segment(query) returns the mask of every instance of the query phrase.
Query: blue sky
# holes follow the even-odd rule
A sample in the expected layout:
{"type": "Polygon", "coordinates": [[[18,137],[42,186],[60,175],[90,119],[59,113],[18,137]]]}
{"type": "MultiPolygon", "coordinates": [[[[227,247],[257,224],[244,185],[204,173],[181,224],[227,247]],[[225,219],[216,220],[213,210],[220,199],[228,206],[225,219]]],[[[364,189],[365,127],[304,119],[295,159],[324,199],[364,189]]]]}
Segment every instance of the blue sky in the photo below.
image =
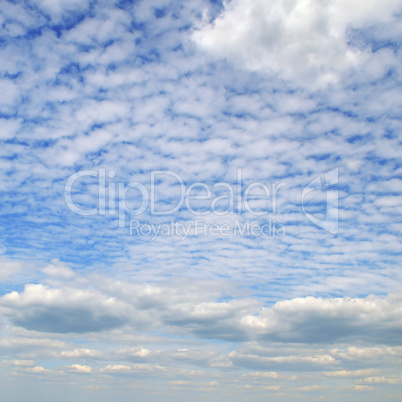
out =
{"type": "Polygon", "coordinates": [[[167,400],[359,400],[400,399],[402,395],[401,245],[402,172],[401,157],[401,7],[398,1],[243,0],[170,2],[165,0],[141,1],[33,0],[3,1],[0,10],[0,171],[0,282],[0,363],[2,398],[6,401],[21,401],[31,394],[34,401],[167,400]]]}

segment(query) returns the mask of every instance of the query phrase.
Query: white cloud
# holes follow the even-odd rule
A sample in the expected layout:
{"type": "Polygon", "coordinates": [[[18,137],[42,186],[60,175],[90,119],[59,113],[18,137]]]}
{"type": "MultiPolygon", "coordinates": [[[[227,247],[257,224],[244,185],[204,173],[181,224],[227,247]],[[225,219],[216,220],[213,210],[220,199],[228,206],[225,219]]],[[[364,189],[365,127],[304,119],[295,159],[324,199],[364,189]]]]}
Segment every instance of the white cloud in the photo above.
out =
{"type": "Polygon", "coordinates": [[[37,374],[41,374],[49,372],[49,370],[44,368],[40,366],[36,366],[34,367],[30,367],[23,369],[24,372],[29,373],[37,374]]]}
{"type": "Polygon", "coordinates": [[[24,337],[20,335],[21,336],[15,336],[9,337],[5,336],[0,339],[0,346],[3,350],[16,351],[17,353],[22,352],[24,353],[28,351],[34,350],[38,351],[43,354],[43,351],[49,349],[56,350],[66,348],[68,345],[64,342],[60,340],[56,339],[50,339],[46,338],[42,339],[24,337]]]}
{"type": "Polygon", "coordinates": [[[400,342],[399,334],[402,328],[402,322],[400,314],[402,307],[402,298],[400,294],[396,294],[384,299],[373,296],[361,299],[343,298],[328,299],[309,297],[278,302],[271,308],[264,308],[259,316],[245,316],[242,320],[243,324],[268,339],[297,342],[333,342],[345,339],[359,339],[371,342],[378,342],[392,344],[400,342]]]}
{"type": "Polygon", "coordinates": [[[32,330],[47,332],[57,332],[62,333],[75,332],[79,333],[111,329],[123,325],[127,320],[128,306],[123,303],[96,291],[83,290],[67,288],[59,289],[50,289],[42,285],[26,285],[22,293],[15,292],[9,293],[1,298],[1,304],[5,310],[5,313],[14,324],[32,330]]]}
{"type": "Polygon", "coordinates": [[[147,357],[150,353],[150,351],[148,349],[144,348],[141,347],[139,350],[135,350],[130,353],[131,356],[138,357],[147,357]]]}
{"type": "Polygon", "coordinates": [[[89,0],[83,0],[85,1],[77,0],[31,0],[30,2],[38,6],[40,10],[50,15],[55,22],[58,22],[62,17],[64,13],[71,11],[77,11],[84,12],[88,6],[90,2],[89,0]]]}
{"type": "Polygon", "coordinates": [[[170,381],[170,384],[176,386],[186,385],[189,384],[189,381],[177,380],[175,381],[170,381]]]}
{"type": "Polygon", "coordinates": [[[348,386],[343,389],[345,389],[350,390],[348,389],[355,391],[361,392],[368,391],[372,391],[374,388],[370,386],[362,385],[357,385],[353,384],[355,385],[348,386]]]}
{"type": "Polygon", "coordinates": [[[294,371],[307,370],[315,370],[321,368],[327,368],[335,365],[338,363],[336,359],[329,354],[297,355],[293,355],[289,354],[277,356],[266,356],[258,354],[250,354],[239,351],[233,351],[228,356],[236,366],[243,367],[256,370],[278,368],[294,371]]]}
{"type": "Polygon", "coordinates": [[[12,363],[17,366],[34,366],[35,364],[35,362],[31,360],[14,360],[12,363]]]}
{"type": "Polygon", "coordinates": [[[374,377],[368,377],[361,380],[356,380],[356,384],[401,384],[402,382],[402,378],[400,377],[393,377],[378,376],[374,377]]]}
{"type": "Polygon", "coordinates": [[[278,373],[274,372],[256,372],[252,373],[244,375],[244,377],[248,377],[260,379],[262,378],[263,380],[264,378],[275,379],[280,378],[280,376],[278,373]]]}
{"type": "Polygon", "coordinates": [[[17,274],[23,270],[24,269],[24,265],[27,266],[21,261],[15,261],[4,258],[5,257],[0,257],[0,281],[4,281],[17,274]]]}
{"type": "Polygon", "coordinates": [[[296,390],[305,392],[314,391],[321,391],[326,389],[329,387],[323,386],[313,385],[311,386],[307,386],[296,388],[296,390]]]}
{"type": "Polygon", "coordinates": [[[327,1],[315,0],[276,0],[272,1],[258,0],[235,0],[225,4],[224,12],[211,23],[206,24],[193,35],[194,40],[205,49],[218,57],[224,57],[247,69],[279,73],[285,78],[295,79],[300,83],[307,80],[310,86],[316,81],[319,83],[336,82],[345,71],[352,67],[357,67],[367,60],[366,51],[348,45],[348,29],[363,28],[376,23],[389,21],[394,11],[398,11],[401,3],[397,0],[373,0],[369,1],[355,0],[331,0],[327,1]]]}
{"type": "Polygon", "coordinates": [[[102,372],[119,373],[125,373],[131,371],[131,367],[126,365],[109,365],[107,366],[101,370],[102,372]]]}
{"type": "Polygon", "coordinates": [[[53,278],[61,280],[68,280],[74,278],[77,274],[70,268],[56,259],[57,260],[51,260],[52,264],[49,265],[42,269],[43,274],[44,273],[51,278],[53,278]]]}
{"type": "Polygon", "coordinates": [[[59,354],[63,357],[68,358],[82,358],[84,357],[99,358],[103,356],[103,352],[95,350],[93,350],[85,348],[79,348],[81,349],[77,349],[70,351],[63,351],[59,354]]]}
{"type": "Polygon", "coordinates": [[[337,348],[333,349],[331,353],[336,357],[343,359],[346,361],[371,361],[369,360],[378,361],[382,359],[388,360],[395,359],[399,360],[402,355],[402,346],[386,347],[381,347],[377,346],[371,347],[364,347],[350,346],[346,348],[337,348]]]}
{"type": "Polygon", "coordinates": [[[66,369],[68,371],[87,374],[92,372],[92,368],[90,366],[78,364],[72,364],[74,365],[67,366],[66,369]]]}
{"type": "Polygon", "coordinates": [[[21,122],[20,120],[10,119],[0,118],[0,139],[2,140],[6,140],[15,137],[16,133],[21,126],[21,122]]]}
{"type": "Polygon", "coordinates": [[[346,378],[363,377],[377,372],[379,370],[371,369],[362,369],[360,370],[342,370],[327,372],[324,373],[325,376],[332,377],[346,378]]]}

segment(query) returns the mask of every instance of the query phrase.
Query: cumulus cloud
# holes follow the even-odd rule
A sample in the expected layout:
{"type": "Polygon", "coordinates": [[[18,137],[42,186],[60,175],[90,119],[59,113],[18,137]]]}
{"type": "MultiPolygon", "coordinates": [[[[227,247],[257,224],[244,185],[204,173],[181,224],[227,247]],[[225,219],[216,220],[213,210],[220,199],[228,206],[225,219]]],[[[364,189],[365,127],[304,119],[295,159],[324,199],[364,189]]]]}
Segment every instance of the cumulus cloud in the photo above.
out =
{"type": "Polygon", "coordinates": [[[61,289],[50,289],[45,286],[32,284],[25,286],[24,291],[20,293],[14,292],[7,294],[0,299],[1,304],[5,310],[5,313],[14,324],[30,330],[45,332],[68,333],[72,332],[79,333],[107,330],[123,325],[127,319],[127,306],[111,297],[107,297],[100,292],[65,288],[61,289]]]}
{"type": "Polygon", "coordinates": [[[400,2],[396,0],[381,1],[377,0],[366,1],[356,0],[349,1],[343,0],[315,1],[303,0],[276,0],[272,1],[258,0],[235,0],[226,4],[223,13],[211,23],[206,24],[199,30],[195,32],[193,38],[202,47],[216,56],[223,57],[249,69],[280,73],[286,78],[295,79],[299,82],[309,78],[309,86],[317,79],[323,83],[336,81],[342,73],[352,67],[356,67],[366,60],[365,52],[356,45],[350,46],[349,30],[367,27],[379,22],[389,21],[392,17],[393,12],[400,10],[400,2]]]}
{"type": "Polygon", "coordinates": [[[264,308],[259,316],[247,316],[243,318],[242,323],[266,339],[284,342],[330,343],[346,340],[362,340],[375,343],[400,344],[400,334],[402,330],[401,312],[402,308],[402,298],[400,294],[396,294],[384,299],[374,296],[370,296],[366,298],[339,298],[329,299],[310,297],[277,302],[272,308],[264,308]]]}
{"type": "Polygon", "coordinates": [[[78,364],[72,364],[74,365],[67,366],[66,369],[68,371],[87,374],[92,372],[92,368],[90,366],[78,364]]]}
{"type": "Polygon", "coordinates": [[[201,337],[223,339],[236,341],[249,338],[246,329],[239,325],[240,319],[258,304],[254,300],[236,300],[229,302],[206,302],[193,305],[178,306],[172,305],[170,309],[166,311],[162,319],[165,324],[177,330],[189,332],[201,337]]]}
{"type": "Polygon", "coordinates": [[[22,370],[27,373],[38,374],[43,374],[49,372],[49,370],[44,368],[45,367],[38,366],[34,366],[36,367],[29,367],[22,370]]]}
{"type": "MultiPolygon", "coordinates": [[[[102,280],[98,285],[104,287],[103,291],[74,288],[50,288],[43,285],[27,285],[22,293],[11,292],[1,298],[0,302],[5,314],[13,324],[31,330],[64,333],[74,332],[79,333],[105,331],[127,325],[137,327],[140,321],[143,329],[160,328],[164,331],[191,335],[197,338],[207,338],[238,341],[256,340],[286,343],[328,344],[347,341],[360,341],[393,345],[401,344],[400,334],[402,330],[402,295],[394,294],[384,298],[369,296],[365,298],[329,298],[307,297],[280,301],[268,307],[261,307],[261,303],[252,297],[219,302],[220,294],[201,286],[178,294],[174,284],[166,283],[157,285],[121,284],[102,280]]],[[[62,357],[100,357],[97,351],[83,348],[63,352],[62,357]]],[[[147,357],[151,352],[145,347],[132,347],[119,352],[133,358],[147,357]]]]}

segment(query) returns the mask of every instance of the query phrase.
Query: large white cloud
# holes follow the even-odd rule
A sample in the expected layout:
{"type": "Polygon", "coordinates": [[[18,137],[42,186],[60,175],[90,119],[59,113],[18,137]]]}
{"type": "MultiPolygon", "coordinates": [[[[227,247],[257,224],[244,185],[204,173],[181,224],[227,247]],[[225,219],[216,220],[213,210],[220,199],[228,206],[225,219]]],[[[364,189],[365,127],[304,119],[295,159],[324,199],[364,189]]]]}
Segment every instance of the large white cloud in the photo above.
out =
{"type": "Polygon", "coordinates": [[[398,0],[373,0],[369,1],[355,0],[277,0],[270,1],[262,0],[235,0],[226,4],[223,13],[212,23],[204,25],[201,29],[195,32],[193,37],[196,42],[208,51],[217,56],[226,58],[241,66],[254,70],[280,73],[286,78],[295,79],[299,82],[307,81],[310,86],[315,82],[319,84],[338,81],[340,75],[351,67],[360,65],[368,56],[357,46],[349,46],[348,30],[364,28],[380,22],[386,22],[390,20],[394,11],[401,7],[398,0]]]}
{"type": "Polygon", "coordinates": [[[402,308],[402,296],[397,294],[384,299],[374,296],[370,296],[366,298],[322,298],[308,297],[278,302],[271,308],[264,308],[259,316],[247,316],[243,318],[243,324],[253,329],[263,338],[283,342],[328,343],[354,340],[387,344],[400,344],[401,340],[402,324],[401,314],[402,308]]]}
{"type": "Polygon", "coordinates": [[[51,289],[42,285],[28,284],[22,293],[12,292],[2,297],[1,302],[5,314],[15,325],[23,327],[29,330],[58,333],[81,333],[108,330],[122,325],[127,321],[128,305],[96,291],[66,288],[60,289],[51,289]]]}

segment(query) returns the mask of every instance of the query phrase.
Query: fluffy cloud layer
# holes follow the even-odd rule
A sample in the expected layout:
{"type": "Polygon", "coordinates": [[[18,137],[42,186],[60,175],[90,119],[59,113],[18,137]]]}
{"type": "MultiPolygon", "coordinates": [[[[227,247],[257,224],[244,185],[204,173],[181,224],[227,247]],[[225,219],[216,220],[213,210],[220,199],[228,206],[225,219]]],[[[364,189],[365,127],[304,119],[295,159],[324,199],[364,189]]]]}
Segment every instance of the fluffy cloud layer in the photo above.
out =
{"type": "MultiPolygon", "coordinates": [[[[318,393],[352,401],[359,392],[377,399],[385,386],[391,387],[390,392],[401,384],[402,380],[397,374],[402,360],[402,349],[400,345],[402,296],[397,294],[384,298],[373,296],[362,298],[321,298],[309,297],[284,300],[263,308],[257,299],[235,296],[219,293],[226,287],[212,282],[194,282],[139,284],[127,280],[123,282],[97,275],[89,278],[65,276],[66,286],[59,288],[41,285],[27,285],[22,292],[10,292],[0,299],[3,337],[0,341],[0,350],[4,356],[0,369],[5,379],[10,372],[24,385],[32,379],[41,384],[75,383],[80,387],[90,387],[97,399],[102,396],[96,390],[108,393],[119,389],[121,401],[130,400],[133,385],[141,396],[157,390],[163,394],[167,392],[211,393],[211,400],[221,401],[220,387],[224,384],[225,394],[238,401],[250,396],[258,401],[263,395],[278,398],[278,393],[286,393],[288,401],[300,399],[300,394],[318,393]]],[[[45,270],[54,282],[54,266],[45,270]]]]}
{"type": "MultiPolygon", "coordinates": [[[[6,27],[18,25],[24,31],[15,36],[10,27],[3,47],[0,82],[8,96],[1,101],[0,140],[1,204],[0,219],[4,229],[4,250],[15,256],[48,261],[54,259],[73,262],[81,269],[90,266],[114,267],[115,272],[128,270],[141,281],[180,275],[205,279],[225,277],[262,288],[269,285],[271,300],[310,295],[361,296],[361,288],[368,294],[396,292],[401,274],[397,267],[400,234],[398,173],[399,143],[401,92],[397,86],[400,62],[396,63],[394,74],[386,75],[389,65],[399,58],[398,50],[387,45],[397,25],[391,22],[388,29],[365,33],[364,40],[377,47],[378,65],[384,74],[381,81],[366,80],[360,87],[357,77],[352,87],[312,94],[307,88],[290,90],[280,79],[274,81],[222,63],[209,63],[202,52],[188,41],[200,9],[207,6],[217,12],[212,4],[186,2],[179,6],[160,1],[153,3],[139,2],[134,5],[98,3],[88,15],[77,14],[68,8],[75,2],[67,2],[61,23],[48,22],[45,6],[29,7],[24,3],[6,3],[2,12],[6,27]],[[217,181],[236,185],[236,172],[240,166],[245,184],[257,181],[270,185],[287,183],[278,191],[276,221],[286,226],[286,236],[233,237],[191,236],[180,242],[173,236],[161,236],[151,242],[151,236],[130,236],[128,228],[116,229],[116,216],[106,214],[83,218],[68,210],[63,198],[65,182],[73,174],[82,169],[115,171],[117,176],[109,184],[137,181],[149,187],[149,175],[152,170],[171,170],[181,175],[186,184],[201,182],[212,188],[217,181]],[[339,236],[329,236],[310,222],[302,212],[300,202],[302,190],[310,181],[336,167],[340,170],[339,236]],[[383,50],[390,58],[379,57],[383,50]]],[[[98,204],[98,177],[76,182],[72,199],[80,205],[91,208],[98,204]]],[[[151,216],[148,210],[138,218],[142,223],[153,224],[192,220],[194,216],[184,211],[162,218],[151,216]]],[[[163,182],[157,186],[158,208],[178,201],[173,186],[163,182]]],[[[253,223],[267,223],[246,215],[211,216],[205,216],[206,223],[233,224],[235,219],[251,219],[253,223]]],[[[307,211],[312,214],[323,212],[324,191],[316,191],[308,201],[307,211]]],[[[60,282],[74,274],[59,267],[44,269],[60,282]]],[[[10,271],[5,265],[0,278],[11,278],[10,271]]],[[[253,15],[257,22],[262,13],[253,15]]]]}
{"type": "MultiPolygon", "coordinates": [[[[355,341],[395,345],[399,345],[401,341],[400,334],[402,330],[402,297],[399,293],[384,299],[374,296],[363,298],[299,298],[277,302],[273,306],[260,308],[257,299],[246,298],[227,301],[216,301],[217,295],[207,290],[204,283],[178,293],[176,287],[168,284],[158,286],[110,282],[102,292],[93,290],[77,289],[67,287],[52,289],[42,285],[27,285],[22,293],[13,292],[1,297],[0,303],[6,315],[14,325],[42,332],[65,333],[73,332],[77,333],[98,332],[112,329],[127,324],[137,329],[141,321],[141,329],[154,330],[158,328],[164,331],[204,338],[238,341],[260,340],[287,343],[326,344],[355,341]],[[105,293],[106,289],[113,291],[114,297],[105,293]]],[[[183,282],[182,286],[188,287],[188,283],[183,282]]]]}
{"type": "Polygon", "coordinates": [[[337,81],[343,73],[348,71],[351,67],[358,68],[367,61],[371,48],[365,49],[364,43],[353,42],[349,34],[355,29],[367,28],[378,23],[387,23],[392,17],[393,13],[400,10],[400,2],[396,0],[381,1],[377,0],[368,1],[355,0],[349,1],[343,0],[315,1],[303,0],[276,0],[272,1],[258,0],[236,0],[226,3],[223,13],[211,23],[204,26],[194,34],[195,41],[204,48],[216,56],[226,58],[244,67],[254,70],[279,73],[286,78],[296,79],[299,83],[307,80],[310,86],[317,80],[319,84],[337,81]]]}

